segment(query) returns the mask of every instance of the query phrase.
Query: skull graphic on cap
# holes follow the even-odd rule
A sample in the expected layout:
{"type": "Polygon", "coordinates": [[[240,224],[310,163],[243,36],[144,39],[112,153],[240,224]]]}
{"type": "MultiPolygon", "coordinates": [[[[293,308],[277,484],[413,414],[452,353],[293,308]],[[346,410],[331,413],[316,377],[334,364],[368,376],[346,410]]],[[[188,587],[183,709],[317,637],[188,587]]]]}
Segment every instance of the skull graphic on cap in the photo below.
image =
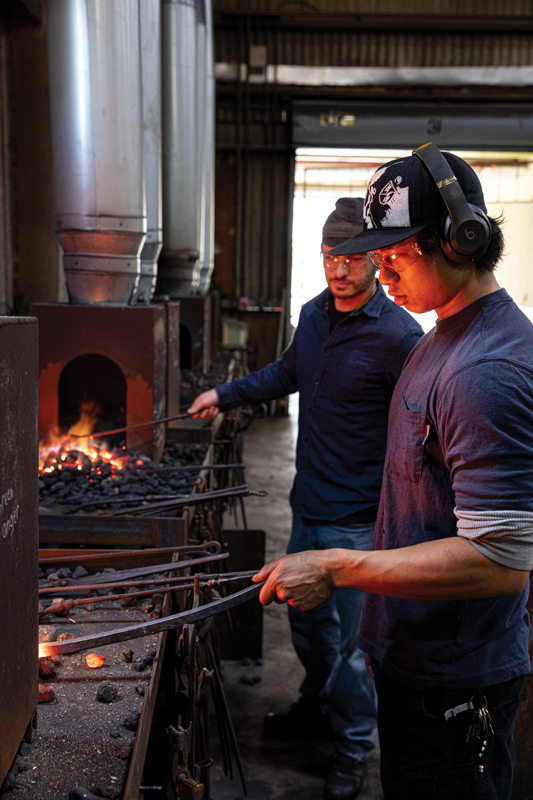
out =
{"type": "MultiPolygon", "coordinates": [[[[391,178],[385,174],[391,169],[386,167],[376,171],[369,184],[365,200],[364,217],[367,229],[389,227],[405,227],[410,225],[409,210],[409,187],[401,187],[402,175],[396,175],[391,178]]],[[[397,166],[398,161],[393,165],[397,166]]]]}

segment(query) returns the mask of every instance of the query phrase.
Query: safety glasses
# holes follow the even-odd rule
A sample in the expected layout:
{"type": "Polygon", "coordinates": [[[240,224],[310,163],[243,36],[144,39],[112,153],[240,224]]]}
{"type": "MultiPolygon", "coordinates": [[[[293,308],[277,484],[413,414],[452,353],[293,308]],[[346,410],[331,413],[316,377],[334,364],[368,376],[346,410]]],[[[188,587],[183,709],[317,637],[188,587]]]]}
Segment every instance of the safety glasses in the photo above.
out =
{"type": "Polygon", "coordinates": [[[356,265],[361,264],[361,261],[365,260],[366,255],[365,253],[352,255],[331,256],[327,253],[322,252],[323,259],[325,267],[330,270],[338,269],[339,265],[341,265],[349,271],[356,265]]]}
{"type": "Polygon", "coordinates": [[[369,251],[368,254],[375,266],[379,269],[385,267],[399,273],[413,264],[416,260],[422,256],[422,251],[413,236],[413,240],[407,240],[396,245],[381,249],[377,251],[369,251]]]}

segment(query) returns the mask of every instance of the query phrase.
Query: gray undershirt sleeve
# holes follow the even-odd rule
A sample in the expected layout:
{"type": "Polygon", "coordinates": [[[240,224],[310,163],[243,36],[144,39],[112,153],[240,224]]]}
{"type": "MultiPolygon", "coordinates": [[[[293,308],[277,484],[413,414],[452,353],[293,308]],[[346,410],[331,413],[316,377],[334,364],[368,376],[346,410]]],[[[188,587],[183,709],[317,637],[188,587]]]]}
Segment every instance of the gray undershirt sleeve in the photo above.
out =
{"type": "Polygon", "coordinates": [[[468,539],[478,551],[495,562],[509,568],[526,571],[533,569],[533,512],[513,510],[507,511],[466,511],[455,508],[454,512],[458,520],[458,535],[468,539]]]}

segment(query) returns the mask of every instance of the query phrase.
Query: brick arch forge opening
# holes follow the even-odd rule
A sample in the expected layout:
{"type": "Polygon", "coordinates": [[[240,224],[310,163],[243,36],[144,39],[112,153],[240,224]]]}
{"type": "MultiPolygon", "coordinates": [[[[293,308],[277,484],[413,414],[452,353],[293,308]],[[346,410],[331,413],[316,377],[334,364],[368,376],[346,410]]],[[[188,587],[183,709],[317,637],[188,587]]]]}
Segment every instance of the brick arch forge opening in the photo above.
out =
{"type": "MultiPolygon", "coordinates": [[[[122,370],[112,359],[98,354],[85,354],[74,358],[63,368],[58,385],[58,422],[61,429],[66,431],[79,420],[82,411],[94,421],[93,432],[123,427],[127,425],[127,382],[122,370]]],[[[125,438],[123,433],[118,438],[125,438]]]]}

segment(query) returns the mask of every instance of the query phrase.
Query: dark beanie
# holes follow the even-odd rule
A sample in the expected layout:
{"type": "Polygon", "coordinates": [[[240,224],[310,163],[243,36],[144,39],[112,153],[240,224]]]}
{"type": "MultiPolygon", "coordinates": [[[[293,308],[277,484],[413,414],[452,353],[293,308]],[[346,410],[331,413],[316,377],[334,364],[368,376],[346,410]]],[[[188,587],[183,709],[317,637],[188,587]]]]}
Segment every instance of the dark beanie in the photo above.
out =
{"type": "Polygon", "coordinates": [[[347,240],[356,236],[362,231],[363,223],[363,210],[364,200],[360,197],[355,198],[349,197],[344,197],[337,200],[335,205],[335,209],[328,217],[322,231],[322,242],[328,246],[336,246],[347,240]]]}

